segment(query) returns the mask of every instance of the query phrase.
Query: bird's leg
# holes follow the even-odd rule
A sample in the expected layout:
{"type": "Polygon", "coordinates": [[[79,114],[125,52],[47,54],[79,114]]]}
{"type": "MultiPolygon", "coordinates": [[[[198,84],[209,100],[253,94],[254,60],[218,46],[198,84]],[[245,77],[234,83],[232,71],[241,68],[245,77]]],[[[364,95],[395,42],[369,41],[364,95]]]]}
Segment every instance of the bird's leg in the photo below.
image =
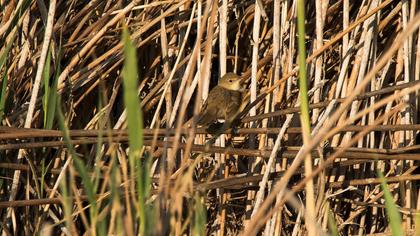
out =
{"type": "Polygon", "coordinates": [[[239,119],[235,117],[233,120],[231,120],[229,125],[231,129],[231,134],[235,136],[239,134],[238,128],[240,124],[240,119],[239,119]]]}
{"type": "Polygon", "coordinates": [[[231,134],[235,136],[238,135],[239,135],[238,127],[237,126],[233,126],[231,129],[231,134]]]}

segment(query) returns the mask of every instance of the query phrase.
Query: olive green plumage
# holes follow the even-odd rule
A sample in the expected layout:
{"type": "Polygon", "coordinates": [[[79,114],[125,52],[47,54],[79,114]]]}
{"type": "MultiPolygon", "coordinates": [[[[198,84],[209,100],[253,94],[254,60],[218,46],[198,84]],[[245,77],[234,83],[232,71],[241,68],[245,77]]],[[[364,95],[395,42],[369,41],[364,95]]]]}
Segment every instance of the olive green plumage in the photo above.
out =
{"type": "Polygon", "coordinates": [[[214,87],[210,92],[207,99],[204,104],[199,115],[198,124],[204,126],[208,125],[215,122],[219,119],[225,119],[225,122],[232,122],[240,111],[242,103],[242,93],[241,80],[236,74],[232,73],[226,73],[220,80],[217,86],[214,87]]]}

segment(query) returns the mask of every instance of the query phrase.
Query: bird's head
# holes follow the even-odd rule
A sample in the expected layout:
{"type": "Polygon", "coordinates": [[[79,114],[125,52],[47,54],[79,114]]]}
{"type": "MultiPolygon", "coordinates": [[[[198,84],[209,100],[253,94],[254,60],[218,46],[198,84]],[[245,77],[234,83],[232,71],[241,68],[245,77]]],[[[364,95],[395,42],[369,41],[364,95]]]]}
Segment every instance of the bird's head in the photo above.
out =
{"type": "Polygon", "coordinates": [[[221,78],[218,85],[229,90],[240,91],[242,88],[242,83],[241,78],[237,75],[233,73],[227,73],[221,78]]]}

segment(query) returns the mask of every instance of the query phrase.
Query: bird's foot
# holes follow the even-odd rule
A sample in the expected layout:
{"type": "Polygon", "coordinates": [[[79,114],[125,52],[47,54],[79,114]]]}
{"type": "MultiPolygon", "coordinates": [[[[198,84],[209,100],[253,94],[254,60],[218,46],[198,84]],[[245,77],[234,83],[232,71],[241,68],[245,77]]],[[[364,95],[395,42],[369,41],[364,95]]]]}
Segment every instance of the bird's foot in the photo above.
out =
{"type": "Polygon", "coordinates": [[[238,127],[234,126],[231,128],[231,134],[237,136],[235,135],[239,135],[239,132],[238,127]]]}

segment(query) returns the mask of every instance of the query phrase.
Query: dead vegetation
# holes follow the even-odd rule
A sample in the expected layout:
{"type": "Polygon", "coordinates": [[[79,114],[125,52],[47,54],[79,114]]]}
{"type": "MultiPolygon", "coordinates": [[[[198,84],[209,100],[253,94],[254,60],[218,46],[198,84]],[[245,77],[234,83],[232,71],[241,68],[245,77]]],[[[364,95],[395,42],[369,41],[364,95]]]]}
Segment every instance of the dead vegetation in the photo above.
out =
{"type": "Polygon", "coordinates": [[[417,0],[306,1],[306,53],[312,133],[310,142],[304,146],[299,120],[300,104],[297,77],[297,0],[213,1],[124,1],[0,0],[0,75],[2,80],[0,91],[0,154],[1,231],[6,235],[43,233],[62,234],[128,234],[179,235],[183,234],[246,235],[391,235],[383,188],[377,170],[383,173],[402,220],[401,229],[408,235],[420,232],[417,224],[420,205],[417,140],[420,78],[420,18],[417,0]],[[212,139],[203,128],[195,128],[194,122],[209,91],[226,72],[238,73],[247,83],[247,105],[237,126],[212,139]],[[121,41],[123,26],[127,25],[137,52],[138,92],[144,127],[142,157],[134,169],[129,160],[129,146],[122,74],[125,44],[121,41]],[[304,169],[304,158],[310,156],[312,168],[304,169]]]}

